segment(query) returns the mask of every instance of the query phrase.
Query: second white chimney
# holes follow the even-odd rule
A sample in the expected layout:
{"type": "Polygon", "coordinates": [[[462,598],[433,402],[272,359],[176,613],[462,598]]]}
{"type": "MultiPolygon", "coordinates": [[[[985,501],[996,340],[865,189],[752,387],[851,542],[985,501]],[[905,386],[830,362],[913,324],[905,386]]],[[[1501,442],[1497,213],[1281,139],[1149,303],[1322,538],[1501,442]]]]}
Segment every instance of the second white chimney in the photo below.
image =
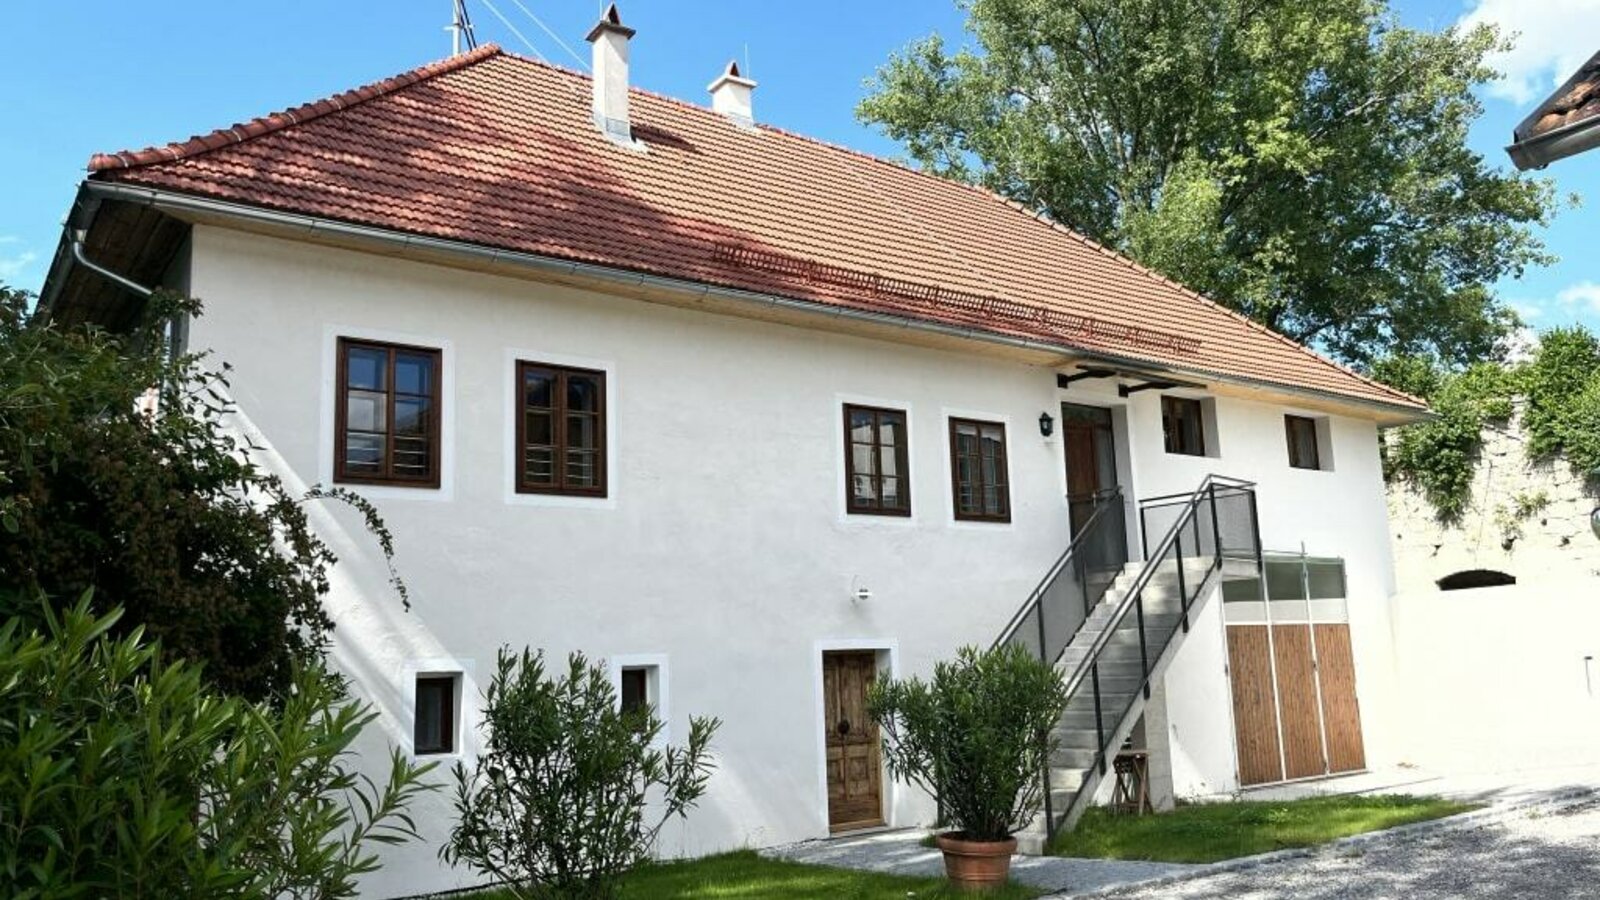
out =
{"type": "Polygon", "coordinates": [[[712,99],[712,109],[744,127],[754,127],[752,96],[757,82],[742,76],[736,61],[730,61],[724,73],[708,86],[712,99]]]}
{"type": "Polygon", "coordinates": [[[612,139],[631,145],[633,141],[629,116],[629,42],[636,32],[622,24],[616,5],[612,2],[586,38],[593,46],[592,56],[593,113],[597,125],[612,139]]]}

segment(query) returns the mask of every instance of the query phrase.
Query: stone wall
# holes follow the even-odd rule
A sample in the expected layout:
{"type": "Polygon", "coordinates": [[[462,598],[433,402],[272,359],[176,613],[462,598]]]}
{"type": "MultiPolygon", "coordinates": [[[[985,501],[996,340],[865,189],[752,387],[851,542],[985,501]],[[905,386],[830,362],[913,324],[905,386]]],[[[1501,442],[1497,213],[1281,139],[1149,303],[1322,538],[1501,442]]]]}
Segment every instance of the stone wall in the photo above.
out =
{"type": "Polygon", "coordinates": [[[1522,405],[1510,423],[1485,428],[1481,454],[1473,476],[1471,500],[1459,522],[1443,525],[1422,493],[1406,480],[1389,485],[1388,500],[1398,591],[1435,589],[1438,578],[1472,568],[1495,570],[1517,577],[1518,582],[1590,580],[1600,578],[1600,540],[1591,530],[1590,515],[1600,502],[1594,489],[1563,460],[1532,461],[1525,451],[1525,436],[1520,427],[1522,405]]]}

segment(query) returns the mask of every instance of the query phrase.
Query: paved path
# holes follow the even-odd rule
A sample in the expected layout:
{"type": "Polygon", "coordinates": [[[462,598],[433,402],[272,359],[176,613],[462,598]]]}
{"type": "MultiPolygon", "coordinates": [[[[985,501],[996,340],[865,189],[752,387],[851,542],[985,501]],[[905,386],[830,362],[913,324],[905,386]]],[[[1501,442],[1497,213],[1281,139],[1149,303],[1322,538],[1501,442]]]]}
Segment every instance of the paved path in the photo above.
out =
{"type": "MultiPolygon", "coordinates": [[[[926,832],[914,829],[889,831],[854,837],[811,841],[763,850],[763,854],[800,862],[905,875],[942,875],[944,871],[942,855],[937,849],[922,846],[921,841],[926,832]]],[[[1100,889],[1197,870],[1203,867],[1182,864],[1019,856],[1013,860],[1012,879],[1046,891],[1084,891],[1100,889]]]]}
{"type": "Polygon", "coordinates": [[[1525,808],[1482,820],[1474,827],[1459,827],[1398,834],[1353,845],[1330,847],[1307,857],[1268,863],[1252,868],[1173,883],[1115,891],[1108,896],[1123,898],[1207,898],[1224,896],[1241,900],[1401,900],[1455,900],[1461,898],[1513,898],[1517,900],[1551,900],[1600,896],[1600,800],[1590,799],[1560,807],[1525,808]]]}
{"type": "MultiPolygon", "coordinates": [[[[1441,796],[1489,805],[1485,813],[1356,837],[1289,858],[1231,861],[1209,866],[1050,857],[1016,857],[1013,862],[1013,878],[1062,898],[1090,894],[1134,898],[1188,898],[1236,896],[1250,900],[1342,900],[1346,898],[1398,898],[1429,900],[1464,898],[1530,898],[1600,897],[1600,767],[1443,777],[1412,769],[1400,769],[1245,793],[1245,799],[1285,799],[1327,793],[1408,793],[1441,796]]],[[[808,863],[908,875],[939,875],[944,871],[940,852],[921,845],[923,830],[909,829],[794,844],[762,850],[765,855],[808,863]]]]}

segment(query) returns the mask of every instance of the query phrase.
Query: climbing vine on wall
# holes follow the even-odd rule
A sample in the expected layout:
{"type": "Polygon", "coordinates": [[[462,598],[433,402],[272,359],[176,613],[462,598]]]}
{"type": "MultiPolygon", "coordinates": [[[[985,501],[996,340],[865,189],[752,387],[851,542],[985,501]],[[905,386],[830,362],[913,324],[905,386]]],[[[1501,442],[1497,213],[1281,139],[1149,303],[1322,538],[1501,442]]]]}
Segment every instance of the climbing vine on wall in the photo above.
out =
{"type": "Polygon", "coordinates": [[[1574,469],[1600,484],[1600,341],[1582,325],[1545,332],[1531,360],[1512,366],[1484,362],[1459,371],[1445,371],[1427,357],[1395,357],[1373,364],[1373,377],[1428,400],[1437,418],[1400,429],[1388,439],[1384,458],[1386,478],[1413,481],[1445,522],[1458,519],[1471,500],[1471,482],[1486,426],[1508,424],[1516,397],[1527,400],[1521,423],[1531,457],[1563,457],[1574,469]]]}

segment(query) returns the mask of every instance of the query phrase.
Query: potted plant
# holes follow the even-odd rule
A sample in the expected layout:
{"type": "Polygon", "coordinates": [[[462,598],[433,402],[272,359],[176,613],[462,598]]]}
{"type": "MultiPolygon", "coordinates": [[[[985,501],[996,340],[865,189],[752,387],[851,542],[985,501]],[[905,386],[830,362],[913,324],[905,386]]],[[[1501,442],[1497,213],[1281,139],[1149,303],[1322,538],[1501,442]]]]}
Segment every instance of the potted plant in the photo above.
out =
{"type": "Polygon", "coordinates": [[[1027,825],[1039,811],[1043,797],[1043,774],[1055,744],[1052,733],[1068,701],[1059,672],[1021,648],[1006,646],[982,652],[972,647],[961,648],[954,660],[938,663],[930,680],[880,678],[868,694],[869,712],[882,730],[887,768],[893,777],[920,786],[939,801],[942,825],[950,828],[937,838],[951,883],[962,890],[983,890],[1005,884],[1017,842],[1013,832],[1027,825]]]}

